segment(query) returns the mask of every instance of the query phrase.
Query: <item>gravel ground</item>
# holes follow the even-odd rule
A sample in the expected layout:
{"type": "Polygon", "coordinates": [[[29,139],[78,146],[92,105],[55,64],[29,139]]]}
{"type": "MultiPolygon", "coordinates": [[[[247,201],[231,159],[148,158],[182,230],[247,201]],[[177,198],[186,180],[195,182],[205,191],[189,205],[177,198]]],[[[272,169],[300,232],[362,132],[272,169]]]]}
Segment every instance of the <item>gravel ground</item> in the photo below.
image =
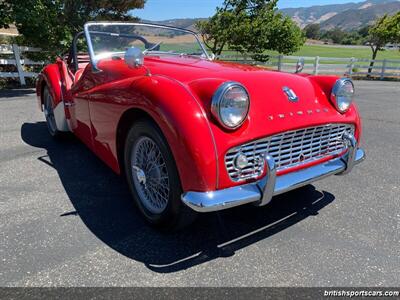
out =
{"type": "Polygon", "coordinates": [[[132,204],[126,184],[73,137],[63,141],[53,141],[47,134],[43,116],[38,110],[34,90],[0,91],[0,286],[400,286],[400,120],[400,83],[356,81],[358,104],[362,114],[364,132],[362,142],[367,154],[367,160],[346,176],[334,176],[299,190],[275,198],[271,205],[257,209],[250,206],[201,216],[194,226],[182,232],[173,234],[161,234],[148,227],[142,220],[132,204]]]}

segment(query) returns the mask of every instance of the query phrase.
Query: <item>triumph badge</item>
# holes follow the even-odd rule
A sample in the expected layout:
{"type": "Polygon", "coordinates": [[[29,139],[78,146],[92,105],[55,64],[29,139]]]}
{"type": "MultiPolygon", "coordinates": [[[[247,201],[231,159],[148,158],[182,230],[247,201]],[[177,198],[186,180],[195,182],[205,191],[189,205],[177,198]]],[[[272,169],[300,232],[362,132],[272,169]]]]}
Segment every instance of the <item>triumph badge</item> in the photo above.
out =
{"type": "Polygon", "coordinates": [[[287,95],[289,101],[292,102],[296,102],[298,101],[298,97],[293,90],[288,87],[287,88],[286,86],[282,88],[283,92],[287,95]]]}

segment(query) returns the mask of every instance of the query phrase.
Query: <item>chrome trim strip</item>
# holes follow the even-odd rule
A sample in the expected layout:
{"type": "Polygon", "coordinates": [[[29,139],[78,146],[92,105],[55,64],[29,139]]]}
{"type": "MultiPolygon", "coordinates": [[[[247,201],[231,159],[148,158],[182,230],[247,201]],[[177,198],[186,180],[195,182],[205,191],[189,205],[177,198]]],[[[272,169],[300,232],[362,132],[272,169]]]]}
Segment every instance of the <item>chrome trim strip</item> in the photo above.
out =
{"type": "MultiPolygon", "coordinates": [[[[215,191],[205,192],[186,192],[181,196],[181,200],[189,207],[198,212],[208,212],[221,210],[249,203],[254,203],[257,205],[264,205],[270,201],[273,195],[277,195],[300,187],[334,174],[344,174],[349,168],[349,166],[353,166],[359,163],[365,159],[365,154],[364,150],[355,148],[354,156],[347,153],[341,157],[333,159],[324,163],[294,172],[279,176],[274,176],[273,172],[258,182],[215,191]]],[[[267,164],[271,170],[275,170],[271,163],[266,157],[267,164]]]]}

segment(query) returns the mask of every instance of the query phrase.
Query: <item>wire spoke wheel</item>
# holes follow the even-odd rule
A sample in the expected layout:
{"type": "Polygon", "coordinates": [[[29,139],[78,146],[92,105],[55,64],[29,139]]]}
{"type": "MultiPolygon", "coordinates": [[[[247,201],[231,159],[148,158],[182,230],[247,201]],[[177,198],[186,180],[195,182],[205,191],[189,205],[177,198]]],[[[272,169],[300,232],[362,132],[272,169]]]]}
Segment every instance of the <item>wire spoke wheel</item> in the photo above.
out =
{"type": "Polygon", "coordinates": [[[138,209],[147,222],[158,229],[168,231],[174,231],[184,227],[193,222],[197,214],[182,202],[181,197],[183,192],[178,171],[171,150],[160,129],[151,120],[141,119],[135,122],[131,127],[126,138],[124,148],[124,167],[129,187],[136,205],[138,209]]]}
{"type": "Polygon", "coordinates": [[[149,137],[142,136],[138,138],[134,144],[131,156],[131,165],[133,182],[141,202],[148,211],[155,214],[160,214],[165,210],[168,204],[170,192],[169,185],[169,176],[165,160],[157,144],[149,137]]]}

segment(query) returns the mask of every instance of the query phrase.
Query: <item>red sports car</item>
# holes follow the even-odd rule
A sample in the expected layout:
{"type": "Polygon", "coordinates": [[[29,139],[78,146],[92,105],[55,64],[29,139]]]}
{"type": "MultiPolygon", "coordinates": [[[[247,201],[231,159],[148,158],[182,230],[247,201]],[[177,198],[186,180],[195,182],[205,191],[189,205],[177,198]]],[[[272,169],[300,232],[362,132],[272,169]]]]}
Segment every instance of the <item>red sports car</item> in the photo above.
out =
{"type": "Polygon", "coordinates": [[[50,134],[57,137],[65,131],[72,132],[112,169],[119,174],[125,173],[133,198],[144,217],[152,224],[162,228],[177,228],[191,221],[197,212],[210,212],[250,203],[259,206],[267,205],[273,196],[305,185],[330,175],[349,173],[353,166],[364,159],[364,151],[358,147],[361,133],[360,117],[353,101],[354,87],[351,79],[332,76],[318,76],[270,71],[258,67],[213,60],[194,33],[188,30],[151,24],[91,22],[84,25],[84,31],[76,35],[69,53],[43,69],[37,82],[37,94],[40,107],[44,112],[50,134]]]}

